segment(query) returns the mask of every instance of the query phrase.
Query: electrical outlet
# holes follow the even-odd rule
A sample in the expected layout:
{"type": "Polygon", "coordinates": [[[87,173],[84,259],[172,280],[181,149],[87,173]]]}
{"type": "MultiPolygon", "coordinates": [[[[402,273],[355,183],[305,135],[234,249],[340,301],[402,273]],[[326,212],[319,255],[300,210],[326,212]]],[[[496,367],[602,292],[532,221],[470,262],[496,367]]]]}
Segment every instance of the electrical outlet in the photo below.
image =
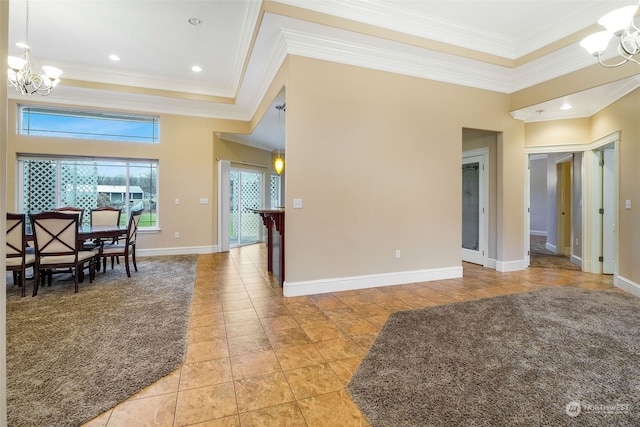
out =
{"type": "Polygon", "coordinates": [[[176,239],[180,238],[180,234],[179,232],[175,232],[174,236],[176,239]]]}
{"type": "Polygon", "coordinates": [[[395,252],[395,258],[397,259],[401,258],[401,252],[398,248],[395,252]]]}

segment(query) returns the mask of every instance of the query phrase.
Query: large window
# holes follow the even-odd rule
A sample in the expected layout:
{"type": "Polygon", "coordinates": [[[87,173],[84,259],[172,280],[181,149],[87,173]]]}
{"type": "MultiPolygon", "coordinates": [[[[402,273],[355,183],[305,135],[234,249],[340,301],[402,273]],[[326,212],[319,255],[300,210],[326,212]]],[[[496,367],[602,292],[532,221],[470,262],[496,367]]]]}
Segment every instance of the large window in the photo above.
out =
{"type": "Polygon", "coordinates": [[[140,208],[144,209],[140,222],[140,228],[158,228],[157,196],[158,192],[157,184],[158,162],[154,160],[129,160],[35,157],[20,157],[19,162],[19,205],[24,213],[30,214],[46,211],[57,207],[72,206],[84,209],[83,221],[88,224],[90,217],[90,210],[97,207],[111,206],[122,210],[122,225],[126,225],[129,211],[140,208]]]}
{"type": "Polygon", "coordinates": [[[20,109],[20,118],[19,129],[21,134],[58,137],[150,143],[158,143],[159,119],[155,116],[138,115],[100,111],[68,109],[48,106],[30,106],[22,105],[20,109]]]}

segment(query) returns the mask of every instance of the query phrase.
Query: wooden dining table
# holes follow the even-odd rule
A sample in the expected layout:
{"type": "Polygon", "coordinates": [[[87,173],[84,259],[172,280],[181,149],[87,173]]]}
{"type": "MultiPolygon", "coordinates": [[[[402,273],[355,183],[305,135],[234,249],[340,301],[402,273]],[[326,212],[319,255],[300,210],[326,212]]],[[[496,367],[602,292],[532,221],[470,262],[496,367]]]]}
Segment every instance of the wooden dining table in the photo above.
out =
{"type": "MultiPolygon", "coordinates": [[[[128,229],[126,226],[118,225],[80,225],[78,228],[78,234],[77,239],[79,247],[82,247],[83,243],[88,240],[109,240],[118,238],[126,235],[128,229]]],[[[84,272],[80,269],[78,278],[79,282],[83,282],[84,278],[84,272]]],[[[34,238],[29,229],[26,235],[28,241],[33,241],[34,238]]]]}

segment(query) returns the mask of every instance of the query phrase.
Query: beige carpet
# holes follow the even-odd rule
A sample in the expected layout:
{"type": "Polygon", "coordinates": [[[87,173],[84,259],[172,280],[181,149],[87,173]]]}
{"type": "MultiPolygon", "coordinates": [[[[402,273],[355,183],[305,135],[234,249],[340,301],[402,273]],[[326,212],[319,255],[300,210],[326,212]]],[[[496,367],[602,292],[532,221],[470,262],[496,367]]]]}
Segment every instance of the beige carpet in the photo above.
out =
{"type": "Polygon", "coordinates": [[[640,323],[640,299],[614,291],[594,291],[565,287],[393,313],[383,327],[346,388],[373,427],[476,426],[640,426],[640,339],[637,334],[640,323]]]}
{"type": "MultiPolygon", "coordinates": [[[[105,273],[99,272],[94,283],[82,282],[76,295],[70,275],[60,275],[51,287],[41,287],[36,297],[20,297],[20,289],[12,284],[11,276],[7,274],[7,381],[8,425],[14,427],[30,426],[65,427],[81,425],[176,369],[182,363],[186,350],[188,321],[195,280],[196,256],[139,258],[137,273],[132,270],[132,277],[128,279],[122,264],[105,273]]],[[[31,292],[32,281],[27,281],[27,295],[31,292]]]]}

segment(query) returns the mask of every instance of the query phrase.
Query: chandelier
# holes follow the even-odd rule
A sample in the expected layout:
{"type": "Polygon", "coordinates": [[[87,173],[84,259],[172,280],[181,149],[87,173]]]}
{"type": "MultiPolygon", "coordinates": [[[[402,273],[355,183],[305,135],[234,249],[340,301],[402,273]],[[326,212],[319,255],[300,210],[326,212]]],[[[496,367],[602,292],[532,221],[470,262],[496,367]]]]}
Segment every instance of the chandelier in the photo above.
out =
{"type": "Polygon", "coordinates": [[[8,83],[15,88],[15,90],[23,95],[38,94],[44,96],[51,94],[51,89],[59,83],[59,77],[63,71],[53,66],[41,66],[42,71],[38,71],[35,62],[32,58],[30,52],[30,46],[28,45],[29,35],[29,1],[27,0],[26,5],[26,37],[27,43],[18,43],[15,45],[24,50],[19,57],[13,56],[8,56],[8,83]]]}
{"type": "Polygon", "coordinates": [[[634,16],[638,9],[638,5],[633,6],[627,6],[613,11],[605,15],[597,22],[607,30],[592,34],[581,41],[580,45],[585,48],[588,52],[596,57],[601,65],[611,68],[619,66],[629,62],[633,62],[640,65],[640,63],[634,56],[640,53],[640,30],[636,25],[634,21],[634,16]],[[617,51],[622,60],[616,63],[605,63],[602,59],[602,55],[609,45],[610,41],[614,37],[618,39],[617,51]]]}

